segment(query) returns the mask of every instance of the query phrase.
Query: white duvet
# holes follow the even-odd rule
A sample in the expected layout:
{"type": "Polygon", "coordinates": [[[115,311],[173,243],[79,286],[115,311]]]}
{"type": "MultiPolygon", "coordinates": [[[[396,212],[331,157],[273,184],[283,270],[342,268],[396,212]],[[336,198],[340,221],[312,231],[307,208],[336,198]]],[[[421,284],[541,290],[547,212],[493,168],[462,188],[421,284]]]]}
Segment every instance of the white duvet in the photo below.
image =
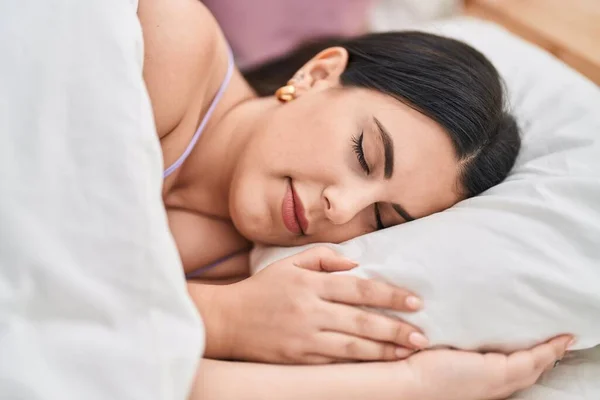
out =
{"type": "Polygon", "coordinates": [[[110,0],[0,1],[0,208],[0,400],[185,400],[202,353],[203,334],[199,316],[187,295],[182,268],[173,239],[170,235],[161,198],[162,160],[149,101],[142,78],[143,42],[134,1],[110,0]]]}

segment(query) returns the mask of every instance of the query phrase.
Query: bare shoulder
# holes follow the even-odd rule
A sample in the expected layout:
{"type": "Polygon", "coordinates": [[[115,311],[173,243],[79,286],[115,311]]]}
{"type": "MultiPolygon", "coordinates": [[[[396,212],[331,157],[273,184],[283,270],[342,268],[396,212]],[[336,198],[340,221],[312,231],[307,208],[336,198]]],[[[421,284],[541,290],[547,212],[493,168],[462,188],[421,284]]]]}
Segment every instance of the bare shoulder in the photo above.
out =
{"type": "Polygon", "coordinates": [[[226,57],[219,54],[223,46],[219,41],[223,40],[218,24],[203,4],[197,0],[139,0],[138,15],[143,31],[145,51],[144,66],[144,77],[152,103],[158,132],[161,138],[177,126],[194,97],[220,69],[219,60],[223,58],[222,64],[226,64],[226,57]]]}

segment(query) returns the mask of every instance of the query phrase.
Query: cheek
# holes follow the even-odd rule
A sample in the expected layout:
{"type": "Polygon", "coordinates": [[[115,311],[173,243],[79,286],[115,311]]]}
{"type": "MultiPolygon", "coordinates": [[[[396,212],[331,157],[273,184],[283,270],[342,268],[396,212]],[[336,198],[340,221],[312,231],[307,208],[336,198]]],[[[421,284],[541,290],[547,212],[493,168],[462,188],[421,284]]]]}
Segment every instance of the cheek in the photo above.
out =
{"type": "Polygon", "coordinates": [[[289,110],[283,110],[272,118],[270,122],[260,134],[256,136],[255,142],[250,144],[249,149],[256,155],[258,163],[264,163],[268,165],[268,170],[283,176],[302,175],[308,176],[323,172],[335,170],[336,174],[346,163],[344,148],[351,149],[351,139],[350,128],[345,127],[343,122],[339,122],[326,112],[319,112],[311,107],[300,107],[293,109],[290,104],[289,110]]]}
{"type": "Polygon", "coordinates": [[[238,231],[246,238],[252,241],[270,243],[273,235],[281,234],[276,228],[280,217],[280,206],[285,190],[285,179],[274,179],[254,167],[245,168],[241,166],[236,171],[231,183],[228,206],[231,220],[238,231]]]}
{"type": "Polygon", "coordinates": [[[236,228],[244,236],[251,239],[252,233],[255,229],[256,219],[261,213],[259,209],[262,203],[256,197],[259,192],[256,188],[261,185],[256,180],[251,171],[244,168],[238,168],[232,179],[229,196],[229,211],[232,222],[236,228]],[[251,190],[253,185],[255,190],[251,190]]]}

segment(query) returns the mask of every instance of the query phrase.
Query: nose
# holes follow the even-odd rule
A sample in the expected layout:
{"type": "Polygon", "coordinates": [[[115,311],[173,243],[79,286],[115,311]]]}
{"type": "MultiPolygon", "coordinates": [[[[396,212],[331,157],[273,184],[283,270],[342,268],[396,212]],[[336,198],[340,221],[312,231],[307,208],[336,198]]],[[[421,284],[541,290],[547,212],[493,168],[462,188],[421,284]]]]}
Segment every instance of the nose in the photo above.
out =
{"type": "Polygon", "coordinates": [[[326,218],[336,225],[340,225],[345,224],[353,219],[356,215],[369,206],[377,201],[374,188],[369,188],[364,185],[354,186],[346,185],[344,186],[330,186],[325,189],[322,194],[324,211],[326,218]]]}

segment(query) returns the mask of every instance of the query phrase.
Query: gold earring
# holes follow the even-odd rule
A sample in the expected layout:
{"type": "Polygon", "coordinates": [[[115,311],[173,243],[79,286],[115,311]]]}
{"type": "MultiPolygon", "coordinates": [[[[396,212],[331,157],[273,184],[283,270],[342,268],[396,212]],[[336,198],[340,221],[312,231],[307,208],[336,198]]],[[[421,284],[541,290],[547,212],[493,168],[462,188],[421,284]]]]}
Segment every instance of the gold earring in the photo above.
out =
{"type": "Polygon", "coordinates": [[[285,103],[290,101],[296,98],[296,87],[288,82],[289,83],[285,86],[281,87],[276,91],[275,95],[279,101],[285,103]]]}

